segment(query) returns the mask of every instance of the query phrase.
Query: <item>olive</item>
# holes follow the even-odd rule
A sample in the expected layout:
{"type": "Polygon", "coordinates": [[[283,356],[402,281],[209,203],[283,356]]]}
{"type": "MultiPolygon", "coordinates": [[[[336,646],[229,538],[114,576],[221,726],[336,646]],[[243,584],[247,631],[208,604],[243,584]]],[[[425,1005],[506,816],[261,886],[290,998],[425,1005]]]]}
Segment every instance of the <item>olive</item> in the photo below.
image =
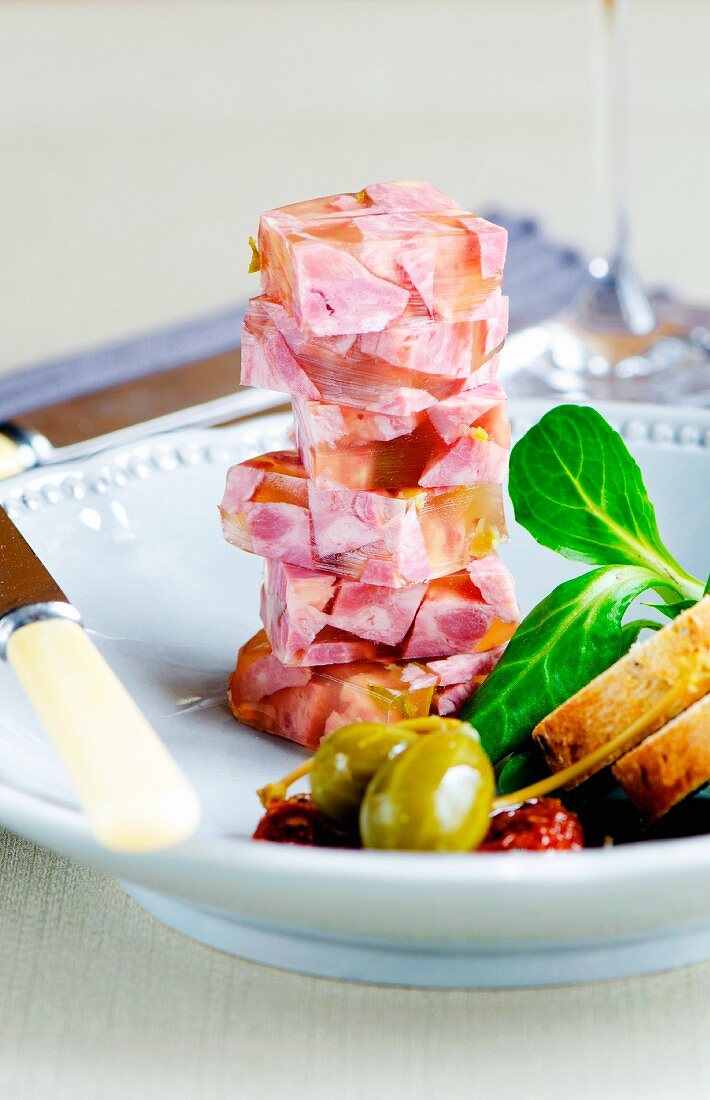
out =
{"type": "Polygon", "coordinates": [[[363,794],[369,782],[383,763],[399,753],[419,739],[417,732],[390,725],[374,723],[354,723],[333,731],[321,741],[313,758],[310,779],[312,796],[319,809],[334,821],[346,826],[356,824],[363,794]]]}
{"type": "Polygon", "coordinates": [[[447,730],[421,737],[404,752],[383,764],[367,787],[360,811],[360,832],[364,846],[368,848],[443,851],[467,851],[479,846],[487,832],[495,788],[493,770],[474,730],[461,723],[458,731],[447,730]]]}

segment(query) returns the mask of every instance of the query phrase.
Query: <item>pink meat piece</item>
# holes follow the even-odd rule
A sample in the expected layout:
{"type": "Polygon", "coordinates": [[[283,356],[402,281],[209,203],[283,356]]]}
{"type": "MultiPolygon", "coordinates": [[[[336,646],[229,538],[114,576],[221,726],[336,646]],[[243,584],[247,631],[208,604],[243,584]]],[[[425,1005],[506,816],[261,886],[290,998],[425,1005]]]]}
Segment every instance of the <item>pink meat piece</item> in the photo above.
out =
{"type": "Polygon", "coordinates": [[[488,326],[495,323],[491,321],[449,324],[418,319],[391,325],[379,333],[367,333],[357,337],[357,350],[361,355],[394,367],[429,374],[451,377],[465,377],[470,374],[475,360],[487,354],[488,338],[488,326]]]}
{"type": "Polygon", "coordinates": [[[497,616],[504,622],[515,622],[520,618],[520,612],[516,597],[514,580],[510,571],[503,563],[497,555],[493,554],[483,558],[471,561],[467,569],[472,581],[480,591],[483,597],[494,609],[497,616]]]}
{"type": "Polygon", "coordinates": [[[487,675],[496,665],[500,659],[505,647],[501,645],[484,652],[464,653],[455,654],[439,660],[428,660],[425,665],[437,676],[439,686],[444,687],[462,684],[466,684],[477,676],[487,675]]]}
{"type": "Polygon", "coordinates": [[[410,662],[412,663],[403,663],[402,679],[410,686],[412,690],[424,687],[438,687],[439,683],[439,677],[426,665],[410,662]]]}
{"type": "Polygon", "coordinates": [[[372,643],[362,639],[352,637],[347,639],[324,641],[316,641],[308,647],[306,660],[309,666],[319,666],[349,664],[359,661],[376,659],[375,648],[372,643]]]}
{"type": "Polygon", "coordinates": [[[336,583],[335,576],[267,559],[265,563],[265,577],[261,595],[261,617],[269,638],[272,648],[282,661],[290,664],[290,657],[309,646],[330,619],[324,611],[332,599],[336,583]]]}
{"type": "Polygon", "coordinates": [[[283,559],[293,564],[308,568],[313,566],[314,562],[311,546],[311,534],[308,514],[297,506],[287,503],[257,503],[249,505],[248,522],[253,554],[283,559]]]}
{"type": "MultiPolygon", "coordinates": [[[[402,243],[416,240],[421,227],[420,215],[412,212],[384,213],[377,217],[368,218],[366,223],[361,221],[358,225],[359,230],[366,226],[366,235],[358,249],[358,256],[363,265],[375,275],[395,285],[412,285],[403,282],[401,257],[411,245],[402,243]]],[[[408,305],[410,299],[407,293],[408,305]]]]}
{"type": "Polygon", "coordinates": [[[395,565],[391,561],[373,558],[367,561],[364,568],[359,577],[359,582],[377,586],[398,588],[406,583],[401,577],[395,565]]]}
{"type": "MultiPolygon", "coordinates": [[[[374,411],[393,416],[406,416],[418,411],[422,411],[436,399],[429,391],[422,389],[417,389],[406,387],[399,387],[389,390],[382,390],[378,397],[373,397],[370,407],[374,407],[374,411]]],[[[370,400],[369,396],[366,400],[370,400]]]]}
{"type": "Polygon", "coordinates": [[[320,395],[318,390],[292,354],[281,334],[274,330],[267,333],[260,339],[245,327],[242,334],[241,353],[241,373],[240,380],[243,385],[275,390],[305,397],[317,399],[320,395]]]}
{"type": "Polygon", "coordinates": [[[279,609],[276,599],[262,586],[260,597],[260,612],[262,621],[265,625],[271,646],[278,659],[287,665],[306,665],[305,661],[295,660],[293,656],[306,651],[327,620],[325,616],[312,608],[308,621],[304,617],[301,621],[293,622],[279,609]]]}
{"type": "Polygon", "coordinates": [[[394,544],[399,548],[400,526],[397,522],[400,510],[391,508],[391,498],[363,492],[347,492],[316,489],[311,481],[308,482],[308,494],[316,544],[319,555],[326,557],[360,549],[372,543],[381,541],[391,529],[394,544]]]}
{"type": "Polygon", "coordinates": [[[495,617],[492,609],[480,600],[473,585],[464,583],[451,588],[441,585],[431,585],[416,616],[413,628],[401,654],[407,659],[428,658],[471,651],[483,639],[493,623],[495,617]]]}
{"type": "Polygon", "coordinates": [[[293,247],[294,288],[293,299],[295,320],[300,327],[318,336],[325,336],[348,333],[379,331],[405,310],[409,299],[406,290],[376,276],[354,257],[325,243],[303,241],[293,247]]]}
{"type": "Polygon", "coordinates": [[[319,402],[303,402],[303,399],[294,396],[293,400],[294,406],[302,416],[309,414],[309,427],[310,437],[314,445],[326,445],[334,447],[342,437],[349,434],[349,426],[343,411],[345,407],[319,402]]]}
{"type": "Polygon", "coordinates": [[[491,672],[499,660],[504,648],[502,646],[483,654],[465,655],[461,658],[451,657],[443,661],[431,662],[428,667],[442,666],[449,662],[459,662],[459,671],[455,673],[451,671],[442,674],[437,691],[432,702],[432,712],[444,716],[458,713],[465,702],[471,697],[486,675],[491,672]],[[452,678],[447,686],[444,679],[447,675],[452,678]],[[468,672],[464,671],[468,663],[468,672]]]}
{"type": "Polygon", "coordinates": [[[423,487],[428,488],[439,486],[464,485],[472,483],[501,483],[506,475],[508,464],[508,451],[493,442],[470,437],[464,437],[457,441],[442,457],[429,462],[418,482],[423,487]]]}
{"type": "Polygon", "coordinates": [[[443,717],[456,714],[473,693],[477,684],[475,680],[470,683],[456,684],[436,692],[432,707],[433,712],[443,717]]]}
{"type": "Polygon", "coordinates": [[[272,694],[286,688],[307,684],[311,678],[311,673],[309,669],[304,667],[289,667],[283,664],[272,654],[268,654],[260,661],[252,666],[245,672],[243,682],[243,692],[256,701],[260,701],[267,695],[272,694]]]}
{"type": "Polygon", "coordinates": [[[499,309],[488,321],[486,331],[486,340],[483,351],[485,356],[488,357],[501,349],[507,336],[509,323],[509,298],[503,295],[500,300],[499,309]]]}
{"type": "Polygon", "coordinates": [[[411,416],[391,416],[380,414],[362,414],[362,419],[367,422],[372,432],[364,437],[368,440],[372,439],[385,442],[389,442],[408,434],[412,429],[412,423],[415,418],[411,416]]]}
{"type": "Polygon", "coordinates": [[[338,587],[333,608],[330,615],[330,625],[361,637],[392,646],[401,643],[409,629],[426,590],[426,584],[414,584],[405,588],[395,589],[343,580],[338,587]]]}
{"type": "Polygon", "coordinates": [[[459,218],[459,222],[467,228],[478,242],[480,261],[480,270],[483,278],[496,278],[503,270],[506,258],[507,244],[507,233],[501,232],[499,227],[475,215],[467,214],[459,218]]]}
{"type": "Polygon", "coordinates": [[[464,391],[460,394],[429,406],[426,413],[442,439],[449,444],[455,442],[464,432],[487,412],[499,405],[504,407],[506,400],[505,390],[497,380],[464,391]]]}
{"type": "Polygon", "coordinates": [[[345,194],[334,197],[327,201],[329,207],[339,212],[346,211],[354,213],[362,206],[354,194],[345,194]]]}
{"type": "Polygon", "coordinates": [[[408,583],[422,582],[432,577],[432,567],[424,532],[416,507],[409,507],[404,514],[398,536],[392,530],[386,534],[388,548],[402,575],[408,583]]]}
{"type": "Polygon", "coordinates": [[[263,480],[264,474],[263,470],[246,465],[235,466],[227,481],[225,492],[221,507],[225,512],[242,512],[263,480]]]}
{"type": "Polygon", "coordinates": [[[419,240],[415,239],[400,251],[398,258],[399,265],[420,296],[430,316],[436,317],[435,281],[437,257],[436,242],[432,240],[419,240]]]}

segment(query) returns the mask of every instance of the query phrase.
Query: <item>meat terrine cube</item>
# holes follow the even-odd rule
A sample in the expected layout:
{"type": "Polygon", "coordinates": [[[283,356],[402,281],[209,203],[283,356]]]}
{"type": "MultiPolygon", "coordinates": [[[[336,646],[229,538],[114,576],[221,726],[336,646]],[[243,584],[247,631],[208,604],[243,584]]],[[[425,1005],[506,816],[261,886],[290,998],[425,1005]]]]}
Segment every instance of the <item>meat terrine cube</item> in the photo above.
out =
{"type": "Polygon", "coordinates": [[[275,561],[266,561],[261,607],[262,620],[274,654],[283,664],[312,666],[370,659],[436,658],[487,650],[505,643],[514,631],[518,615],[511,575],[498,559],[495,560],[510,593],[496,603],[486,601],[466,570],[433,581],[397,589],[365,584],[275,561]]]}
{"type": "Polygon", "coordinates": [[[452,323],[472,321],[493,316],[498,308],[507,240],[506,230],[470,213],[429,184],[403,182],[366,188],[361,193],[326,197],[286,206],[261,215],[258,239],[263,293],[289,310],[299,328],[319,337],[378,332],[406,314],[452,323]]]}
{"type": "Polygon", "coordinates": [[[380,333],[315,338],[299,329],[293,317],[277,303],[263,296],[251,299],[245,316],[241,355],[241,382],[313,400],[333,401],[357,408],[403,416],[491,379],[497,371],[497,354],[505,341],[508,319],[507,299],[503,298],[496,314],[488,320],[448,325],[417,317],[396,322],[380,333]]]}
{"type": "Polygon", "coordinates": [[[299,453],[307,474],[318,488],[397,489],[405,486],[431,488],[447,486],[504,482],[507,472],[510,442],[510,430],[505,414],[505,394],[499,383],[490,383],[433,405],[424,411],[398,417],[366,412],[345,406],[294,398],[293,403],[299,453]]]}
{"type": "Polygon", "coordinates": [[[431,713],[449,714],[475,690],[499,660],[502,648],[462,659],[457,657],[428,664],[411,661],[393,662],[359,661],[349,664],[313,668],[285,666],[273,655],[265,632],[261,631],[240,648],[236,666],[229,683],[228,698],[234,717],[245,725],[278,735],[313,749],[325,734],[350,722],[392,722],[405,718],[424,717],[431,713]]]}
{"type": "Polygon", "coordinates": [[[386,587],[400,587],[446,575],[467,566],[472,559],[486,557],[506,536],[501,485],[488,484],[389,492],[382,490],[319,489],[309,480],[296,452],[278,451],[251,459],[230,468],[220,511],[225,539],[240,548],[265,557],[386,587]]]}

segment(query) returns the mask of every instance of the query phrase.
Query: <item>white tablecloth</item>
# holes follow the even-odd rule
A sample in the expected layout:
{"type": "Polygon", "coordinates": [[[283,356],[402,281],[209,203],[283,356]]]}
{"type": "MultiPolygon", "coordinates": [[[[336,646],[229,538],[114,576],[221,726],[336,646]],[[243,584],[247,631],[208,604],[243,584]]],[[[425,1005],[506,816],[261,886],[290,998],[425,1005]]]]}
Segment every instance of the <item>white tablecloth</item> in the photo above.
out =
{"type": "Polygon", "coordinates": [[[206,1100],[223,1097],[269,1100],[460,1100],[479,1097],[500,1100],[624,1100],[707,1096],[710,1073],[710,963],[658,976],[566,988],[503,992],[418,991],[335,983],[274,971],[223,956],[161,927],[127,899],[116,882],[3,833],[0,840],[0,1096],[9,1100],[206,1100]]]}

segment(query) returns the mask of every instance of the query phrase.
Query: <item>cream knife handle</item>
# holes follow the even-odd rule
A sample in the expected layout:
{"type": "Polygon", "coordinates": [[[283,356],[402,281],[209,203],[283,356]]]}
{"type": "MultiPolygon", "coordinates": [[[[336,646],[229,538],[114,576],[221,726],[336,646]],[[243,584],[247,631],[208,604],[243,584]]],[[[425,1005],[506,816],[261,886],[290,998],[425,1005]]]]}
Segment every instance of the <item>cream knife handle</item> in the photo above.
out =
{"type": "Polygon", "coordinates": [[[106,848],[124,852],[148,852],[172,846],[190,837],[200,820],[199,797],[79,623],[63,618],[46,618],[14,629],[7,642],[7,658],[63,761],[96,836],[106,848]]]}
{"type": "Polygon", "coordinates": [[[24,471],[34,465],[34,461],[27,462],[26,456],[28,448],[4,431],[0,431],[0,481],[24,471]]]}

